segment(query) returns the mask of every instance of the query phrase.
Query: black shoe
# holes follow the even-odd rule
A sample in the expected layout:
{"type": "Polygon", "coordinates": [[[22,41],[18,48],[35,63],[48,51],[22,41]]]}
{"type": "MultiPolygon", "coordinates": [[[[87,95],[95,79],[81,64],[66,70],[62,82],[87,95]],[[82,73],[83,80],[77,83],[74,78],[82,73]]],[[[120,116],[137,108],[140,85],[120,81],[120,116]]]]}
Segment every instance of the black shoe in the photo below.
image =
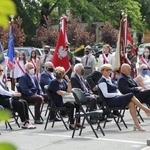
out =
{"type": "Polygon", "coordinates": [[[69,125],[69,129],[71,130],[75,130],[74,129],[77,130],[79,129],[76,125],[76,129],[75,128],[75,127],[71,127],[73,126],[69,125]]]}
{"type": "Polygon", "coordinates": [[[121,116],[119,112],[117,111],[113,111],[113,115],[120,117],[121,116]]]}
{"type": "Polygon", "coordinates": [[[58,118],[50,118],[51,123],[52,122],[54,121],[57,122],[62,120],[58,118]]]}
{"type": "Polygon", "coordinates": [[[110,120],[103,118],[99,121],[104,122],[102,121],[110,122],[113,120],[110,120]]]}
{"type": "Polygon", "coordinates": [[[82,127],[82,129],[86,128],[84,125],[83,127],[81,125],[77,125],[78,128],[81,128],[82,127]]]}
{"type": "Polygon", "coordinates": [[[106,116],[109,118],[117,118],[117,116],[116,116],[111,113],[106,116]]]}
{"type": "Polygon", "coordinates": [[[43,120],[37,119],[33,122],[36,124],[43,124],[45,122],[41,121],[43,120]]]}

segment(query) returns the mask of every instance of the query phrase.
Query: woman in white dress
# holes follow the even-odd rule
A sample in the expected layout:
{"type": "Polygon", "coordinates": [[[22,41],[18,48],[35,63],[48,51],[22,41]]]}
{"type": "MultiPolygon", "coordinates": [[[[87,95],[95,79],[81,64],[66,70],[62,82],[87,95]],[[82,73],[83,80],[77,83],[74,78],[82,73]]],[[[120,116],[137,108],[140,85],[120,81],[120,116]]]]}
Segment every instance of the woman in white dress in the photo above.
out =
{"type": "Polygon", "coordinates": [[[103,50],[101,55],[99,56],[98,61],[98,68],[100,68],[103,64],[107,64],[107,63],[111,65],[112,67],[113,63],[113,57],[111,48],[109,44],[107,44],[103,46],[103,50]]]}
{"type": "Polygon", "coordinates": [[[150,89],[150,76],[148,74],[148,68],[146,64],[142,64],[141,66],[140,64],[139,70],[139,74],[136,78],[135,81],[136,79],[136,81],[139,85],[140,86],[144,88],[145,89],[150,89]]]}
{"type": "Polygon", "coordinates": [[[148,46],[145,47],[145,48],[142,56],[140,56],[139,65],[143,64],[147,65],[148,69],[148,74],[150,77],[150,50],[148,46]]]}
{"type": "Polygon", "coordinates": [[[38,81],[39,81],[40,75],[40,59],[38,58],[35,50],[32,50],[31,53],[30,57],[28,61],[29,63],[30,61],[33,65],[35,70],[35,74],[38,81]]]}
{"type": "Polygon", "coordinates": [[[19,79],[25,72],[26,57],[24,51],[19,51],[21,52],[16,52],[14,62],[14,68],[15,69],[11,70],[11,75],[10,73],[11,78],[14,78],[15,79],[15,83],[16,83],[20,80],[19,79]]]}

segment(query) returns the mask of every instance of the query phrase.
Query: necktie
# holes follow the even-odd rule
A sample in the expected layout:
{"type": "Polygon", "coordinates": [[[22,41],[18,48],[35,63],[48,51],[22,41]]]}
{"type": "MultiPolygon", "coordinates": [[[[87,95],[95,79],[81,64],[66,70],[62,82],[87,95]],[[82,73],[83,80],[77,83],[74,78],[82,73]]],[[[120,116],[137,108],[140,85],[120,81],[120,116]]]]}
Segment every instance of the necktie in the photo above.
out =
{"type": "Polygon", "coordinates": [[[87,66],[88,61],[88,57],[86,57],[85,67],[86,66],[87,66]]]}
{"type": "Polygon", "coordinates": [[[43,60],[44,65],[45,64],[47,56],[46,54],[43,60]]]}
{"type": "Polygon", "coordinates": [[[81,76],[80,79],[82,86],[84,90],[84,93],[87,93],[88,91],[88,89],[87,89],[83,80],[81,76]]]}

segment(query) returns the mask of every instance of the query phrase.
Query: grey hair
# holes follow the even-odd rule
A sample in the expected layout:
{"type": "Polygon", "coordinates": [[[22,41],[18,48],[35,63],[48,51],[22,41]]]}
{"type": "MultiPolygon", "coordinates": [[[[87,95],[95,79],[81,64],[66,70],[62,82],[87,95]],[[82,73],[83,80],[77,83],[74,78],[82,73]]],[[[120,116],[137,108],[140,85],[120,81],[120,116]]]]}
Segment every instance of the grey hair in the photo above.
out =
{"type": "Polygon", "coordinates": [[[25,65],[25,70],[27,70],[30,63],[32,66],[32,63],[31,62],[27,62],[25,65]]]}
{"type": "Polygon", "coordinates": [[[82,63],[77,63],[74,67],[75,74],[77,72],[80,67],[84,67],[82,63]]]}
{"type": "Polygon", "coordinates": [[[45,68],[49,66],[51,64],[53,67],[53,63],[49,61],[45,62],[45,68]]]}

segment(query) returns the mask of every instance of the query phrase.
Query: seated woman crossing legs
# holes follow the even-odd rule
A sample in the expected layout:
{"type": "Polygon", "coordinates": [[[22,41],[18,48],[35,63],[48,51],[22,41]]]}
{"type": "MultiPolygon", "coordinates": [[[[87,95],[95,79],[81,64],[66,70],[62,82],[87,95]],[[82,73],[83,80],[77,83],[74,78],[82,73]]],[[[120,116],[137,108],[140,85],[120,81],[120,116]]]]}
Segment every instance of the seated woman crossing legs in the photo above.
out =
{"type": "Polygon", "coordinates": [[[147,116],[150,116],[150,109],[141,104],[139,100],[132,94],[134,93],[130,93],[122,95],[118,89],[117,85],[111,80],[110,76],[112,69],[111,65],[109,64],[105,64],[101,66],[100,70],[102,74],[102,76],[98,82],[98,85],[102,92],[106,100],[109,107],[117,107],[124,108],[128,107],[134,123],[134,130],[138,129],[139,131],[143,131],[145,130],[141,127],[137,118],[137,113],[135,105],[136,106],[145,111],[145,112],[147,116]]]}

